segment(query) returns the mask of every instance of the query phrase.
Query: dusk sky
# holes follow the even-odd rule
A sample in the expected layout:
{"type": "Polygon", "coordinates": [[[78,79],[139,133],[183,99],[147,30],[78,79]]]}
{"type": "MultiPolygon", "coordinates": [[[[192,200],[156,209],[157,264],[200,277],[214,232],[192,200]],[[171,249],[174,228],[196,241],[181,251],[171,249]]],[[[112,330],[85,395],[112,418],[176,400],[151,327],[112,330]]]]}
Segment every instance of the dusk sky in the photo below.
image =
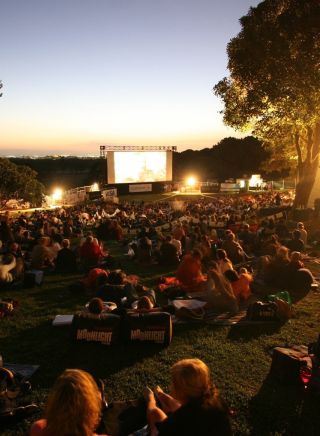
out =
{"type": "Polygon", "coordinates": [[[3,96],[0,100],[0,154],[44,155],[49,154],[99,154],[99,145],[177,145],[180,152],[188,148],[198,149],[210,147],[226,136],[237,135],[234,131],[225,127],[218,112],[222,105],[212,92],[213,85],[227,74],[226,44],[240,31],[239,18],[247,13],[250,7],[259,4],[258,0],[8,0],[1,3],[0,50],[0,78],[4,83],[3,96]]]}

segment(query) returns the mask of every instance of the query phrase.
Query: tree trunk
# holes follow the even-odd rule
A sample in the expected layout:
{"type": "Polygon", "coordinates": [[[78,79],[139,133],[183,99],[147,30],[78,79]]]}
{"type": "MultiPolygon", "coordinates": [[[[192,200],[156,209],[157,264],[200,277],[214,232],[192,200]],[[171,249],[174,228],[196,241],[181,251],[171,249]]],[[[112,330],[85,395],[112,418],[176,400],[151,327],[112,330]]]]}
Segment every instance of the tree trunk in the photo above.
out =
{"type": "Polygon", "coordinates": [[[305,166],[302,177],[300,177],[296,186],[296,191],[294,203],[294,208],[306,208],[308,204],[310,195],[315,181],[318,169],[318,158],[317,160],[317,165],[311,164],[305,166]]]}
{"type": "MultiPolygon", "coordinates": [[[[319,157],[320,135],[320,124],[317,124],[314,128],[311,136],[309,133],[309,140],[307,156],[304,162],[298,161],[298,182],[296,186],[296,193],[294,203],[294,208],[307,208],[309,201],[310,196],[315,184],[319,171],[320,173],[319,164],[319,157]]],[[[320,185],[319,187],[319,198],[320,196],[320,185]]]]}

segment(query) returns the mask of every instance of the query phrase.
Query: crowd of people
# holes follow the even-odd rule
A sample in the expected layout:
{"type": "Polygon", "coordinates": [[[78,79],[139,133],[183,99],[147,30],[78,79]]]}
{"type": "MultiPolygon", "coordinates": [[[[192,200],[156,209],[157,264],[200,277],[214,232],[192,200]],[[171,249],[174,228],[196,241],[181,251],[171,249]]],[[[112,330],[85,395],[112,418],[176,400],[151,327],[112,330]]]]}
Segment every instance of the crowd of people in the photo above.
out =
{"type": "MultiPolygon", "coordinates": [[[[288,220],[280,203],[290,202],[290,195],[267,193],[259,195],[209,197],[186,202],[180,201],[152,203],[140,202],[125,202],[121,204],[94,203],[73,207],[36,211],[30,214],[19,213],[11,216],[7,213],[0,216],[0,286],[7,288],[26,285],[26,275],[40,270],[45,274],[82,273],[81,286],[93,299],[89,308],[92,313],[100,314],[102,301],[113,301],[117,309],[135,306],[136,310],[154,310],[158,307],[157,292],[141,285],[136,277],[127,275],[118,269],[111,252],[106,248],[110,240],[118,241],[124,256],[140,269],[159,264],[174,272],[174,277],[163,284],[166,289],[173,287],[186,295],[205,301],[207,308],[220,312],[236,313],[250,298],[252,294],[265,295],[272,290],[290,290],[294,299],[300,299],[301,291],[307,292],[313,282],[312,273],[304,267],[303,258],[308,242],[308,233],[302,222],[295,223],[288,220]],[[267,219],[261,217],[262,208],[276,209],[267,219]]],[[[210,380],[209,370],[203,362],[192,359],[179,362],[172,367],[172,395],[165,394],[160,388],[145,390],[146,413],[150,434],[197,434],[200,425],[201,434],[231,434],[227,410],[210,380]]],[[[93,435],[100,419],[101,407],[101,395],[95,382],[90,375],[78,370],[66,370],[58,380],[48,402],[45,419],[36,422],[31,429],[31,436],[46,435],[93,435]],[[68,404],[68,409],[61,405],[68,404]]]]}
{"type": "MultiPolygon", "coordinates": [[[[274,215],[266,219],[260,217],[261,208],[278,206],[279,194],[266,193],[255,196],[222,196],[185,202],[179,201],[155,203],[135,202],[126,202],[120,205],[92,204],[68,208],[60,208],[48,211],[37,211],[29,215],[23,214],[14,215],[4,214],[0,216],[0,286],[22,285],[27,271],[42,271],[46,274],[87,273],[93,269],[109,270],[116,267],[113,257],[105,247],[109,240],[116,240],[124,249],[128,258],[140,265],[160,264],[176,271],[176,277],[181,287],[188,293],[209,292],[220,287],[226,295],[234,295],[237,302],[248,298],[252,289],[260,291],[269,286],[295,288],[305,280],[307,287],[310,283],[306,273],[296,282],[294,272],[303,269],[301,253],[305,251],[308,235],[303,223],[299,222],[294,228],[290,227],[283,211],[279,219],[274,215]],[[254,269],[254,276],[245,268],[250,262],[254,269]]],[[[101,285],[109,282],[108,273],[102,272],[101,285]]],[[[209,295],[208,300],[214,305],[214,297],[209,295]]],[[[94,287],[98,287],[98,277],[94,287]]]]}

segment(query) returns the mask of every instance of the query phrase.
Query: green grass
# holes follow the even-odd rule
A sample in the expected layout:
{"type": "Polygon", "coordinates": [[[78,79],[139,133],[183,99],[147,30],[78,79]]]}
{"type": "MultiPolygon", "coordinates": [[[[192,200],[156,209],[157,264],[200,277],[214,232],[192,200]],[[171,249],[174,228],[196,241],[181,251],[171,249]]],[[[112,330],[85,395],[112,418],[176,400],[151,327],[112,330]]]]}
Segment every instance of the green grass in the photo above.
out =
{"type": "MultiPolygon", "coordinates": [[[[57,376],[66,368],[82,368],[104,379],[108,401],[134,398],[140,395],[145,385],[153,386],[160,385],[167,390],[169,383],[169,367],[180,358],[197,357],[205,361],[211,368],[213,377],[223,396],[234,411],[233,424],[235,435],[317,435],[320,427],[319,399],[308,397],[299,389],[279,384],[268,375],[271,361],[270,352],[275,345],[306,344],[315,340],[319,332],[319,317],[320,301],[318,293],[311,291],[307,297],[296,305],[296,317],[283,325],[268,325],[233,327],[219,327],[197,324],[175,326],[172,344],[167,348],[144,344],[121,345],[106,347],[93,344],[75,345],[70,340],[67,327],[55,328],[50,325],[56,314],[72,313],[83,306],[87,299],[84,295],[70,292],[68,288],[80,276],[46,276],[42,287],[11,292],[0,291],[0,297],[12,297],[20,302],[19,310],[14,316],[0,320],[0,350],[5,362],[41,365],[31,380],[33,386],[32,399],[43,407],[48,392],[57,376]]],[[[113,243],[110,248],[127,272],[138,274],[144,283],[150,286],[163,274],[173,272],[164,270],[157,266],[142,267],[125,260],[119,247],[113,243]]],[[[30,426],[30,420],[26,420],[3,431],[3,435],[24,435],[30,426]]]]}

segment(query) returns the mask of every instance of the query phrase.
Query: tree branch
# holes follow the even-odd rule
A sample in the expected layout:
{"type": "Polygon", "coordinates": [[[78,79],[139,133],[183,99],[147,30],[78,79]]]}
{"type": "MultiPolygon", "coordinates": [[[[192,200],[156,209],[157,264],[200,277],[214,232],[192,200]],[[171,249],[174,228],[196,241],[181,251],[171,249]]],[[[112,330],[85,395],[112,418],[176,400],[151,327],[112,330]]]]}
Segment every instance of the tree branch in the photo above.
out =
{"type": "Polygon", "coordinates": [[[309,126],[307,126],[307,150],[306,163],[311,164],[312,158],[313,140],[313,131],[311,127],[309,126]]]}
{"type": "Polygon", "coordinates": [[[302,175],[303,162],[302,157],[302,153],[300,145],[300,136],[298,132],[296,132],[295,135],[294,141],[297,154],[298,162],[298,178],[300,179],[302,175]]]}
{"type": "Polygon", "coordinates": [[[320,149],[320,123],[316,123],[315,127],[314,128],[313,140],[312,153],[312,163],[319,157],[320,149]]]}

